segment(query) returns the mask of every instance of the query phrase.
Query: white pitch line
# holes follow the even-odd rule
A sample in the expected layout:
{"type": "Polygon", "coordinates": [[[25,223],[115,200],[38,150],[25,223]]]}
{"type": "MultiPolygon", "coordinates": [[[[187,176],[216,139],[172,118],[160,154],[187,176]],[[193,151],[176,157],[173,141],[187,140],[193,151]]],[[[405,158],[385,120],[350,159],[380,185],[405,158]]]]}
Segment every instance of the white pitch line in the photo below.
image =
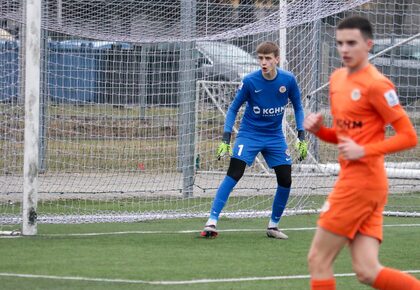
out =
{"type": "MultiPolygon", "coordinates": [[[[120,279],[98,278],[94,278],[75,276],[65,276],[43,275],[26,274],[10,273],[0,273],[0,276],[10,277],[43,279],[66,280],[80,281],[101,282],[119,283],[136,284],[163,285],[175,285],[198,284],[214,283],[237,282],[257,281],[276,280],[308,279],[310,278],[310,275],[301,275],[279,276],[255,277],[230,278],[218,279],[204,279],[190,280],[168,281],[154,281],[140,280],[120,279]]],[[[356,275],[353,273],[343,273],[339,274],[335,274],[334,277],[350,277],[356,275]]],[[[420,270],[407,270],[402,272],[414,274],[415,273],[420,273],[420,270]]]]}
{"type": "MultiPolygon", "coordinates": [[[[114,235],[137,234],[184,234],[197,233],[201,231],[196,229],[194,230],[167,231],[126,231],[112,232],[90,233],[80,233],[58,234],[40,234],[37,236],[52,236],[50,237],[57,236],[91,236],[114,235]]],[[[260,229],[232,229],[218,230],[218,232],[259,232],[267,230],[259,228],[260,229]]],[[[315,230],[317,227],[303,227],[299,228],[282,228],[283,231],[302,231],[315,230]]],[[[420,224],[391,224],[389,225],[383,225],[383,227],[420,227],[420,224]]]]}

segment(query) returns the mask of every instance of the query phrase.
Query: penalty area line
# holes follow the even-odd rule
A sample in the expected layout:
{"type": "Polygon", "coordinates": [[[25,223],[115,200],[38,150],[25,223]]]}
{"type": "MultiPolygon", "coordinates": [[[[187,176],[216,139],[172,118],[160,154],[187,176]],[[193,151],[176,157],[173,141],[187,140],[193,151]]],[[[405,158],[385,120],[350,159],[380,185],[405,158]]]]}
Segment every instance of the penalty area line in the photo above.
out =
{"type": "MultiPolygon", "coordinates": [[[[203,279],[189,280],[167,281],[153,281],[141,280],[121,279],[97,278],[82,277],[78,276],[66,276],[44,275],[27,274],[9,273],[0,273],[0,276],[6,277],[29,278],[41,279],[62,280],[82,281],[93,282],[119,283],[134,284],[164,285],[176,285],[197,284],[216,283],[239,282],[256,281],[279,280],[308,279],[310,278],[310,275],[301,275],[279,276],[255,277],[230,278],[214,279],[203,279]]],[[[356,275],[353,273],[342,273],[333,275],[338,278],[341,277],[350,277],[356,275]]],[[[402,272],[413,274],[420,273],[420,270],[407,270],[402,272]]]]}
{"type": "MultiPolygon", "coordinates": [[[[185,234],[198,233],[201,231],[196,229],[197,230],[190,230],[168,231],[128,231],[108,232],[86,233],[79,233],[57,234],[38,234],[38,236],[54,237],[55,236],[59,237],[72,236],[94,236],[115,235],[138,234],[185,234]]],[[[257,232],[266,231],[266,229],[221,229],[217,232],[257,232]]],[[[302,227],[298,228],[282,228],[282,231],[308,231],[315,230],[317,227],[302,227]]],[[[420,224],[390,224],[388,225],[383,225],[383,227],[420,227],[420,224]]]]}

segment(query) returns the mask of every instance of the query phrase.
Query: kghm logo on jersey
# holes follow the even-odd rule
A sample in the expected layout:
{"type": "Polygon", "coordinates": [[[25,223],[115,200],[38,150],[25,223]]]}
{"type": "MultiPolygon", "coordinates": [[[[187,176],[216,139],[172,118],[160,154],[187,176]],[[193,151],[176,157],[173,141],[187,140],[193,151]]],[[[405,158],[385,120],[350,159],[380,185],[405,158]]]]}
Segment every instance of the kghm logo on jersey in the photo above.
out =
{"type": "Polygon", "coordinates": [[[359,89],[354,89],[351,94],[351,99],[354,101],[358,101],[361,97],[361,93],[359,89]]]}
{"type": "Polygon", "coordinates": [[[282,107],[270,108],[265,108],[261,109],[260,107],[256,106],[253,107],[253,112],[258,115],[261,114],[262,114],[263,117],[269,117],[276,116],[280,115],[284,113],[285,107],[281,106],[282,107]]]}
{"type": "Polygon", "coordinates": [[[340,119],[336,119],[335,122],[336,126],[342,129],[348,129],[346,130],[355,129],[361,129],[363,126],[363,122],[359,120],[350,120],[340,119]]]}

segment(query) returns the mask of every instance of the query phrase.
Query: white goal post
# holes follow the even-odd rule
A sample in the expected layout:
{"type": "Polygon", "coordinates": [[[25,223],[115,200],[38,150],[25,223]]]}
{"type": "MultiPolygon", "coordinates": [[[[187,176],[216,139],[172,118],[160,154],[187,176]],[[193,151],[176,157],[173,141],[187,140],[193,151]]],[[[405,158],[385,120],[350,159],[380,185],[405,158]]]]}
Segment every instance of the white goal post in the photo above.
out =
{"type": "Polygon", "coordinates": [[[22,219],[22,235],[36,235],[37,231],[37,216],[38,182],[39,130],[40,85],[41,65],[40,51],[41,47],[41,1],[33,0],[27,0],[25,13],[26,17],[25,42],[24,51],[25,69],[24,74],[25,80],[23,88],[25,99],[25,119],[24,142],[23,182],[22,219]]]}

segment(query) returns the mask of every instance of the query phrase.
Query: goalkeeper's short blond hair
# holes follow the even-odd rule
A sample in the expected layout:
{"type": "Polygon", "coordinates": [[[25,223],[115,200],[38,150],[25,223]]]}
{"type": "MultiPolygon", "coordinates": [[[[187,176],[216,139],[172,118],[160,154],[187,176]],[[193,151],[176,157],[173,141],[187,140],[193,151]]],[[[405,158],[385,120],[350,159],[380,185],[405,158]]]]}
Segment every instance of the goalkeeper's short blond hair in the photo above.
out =
{"type": "Polygon", "coordinates": [[[257,47],[256,52],[259,54],[268,54],[273,53],[275,57],[278,57],[279,55],[279,46],[274,42],[268,41],[267,41],[260,43],[257,47]]]}

